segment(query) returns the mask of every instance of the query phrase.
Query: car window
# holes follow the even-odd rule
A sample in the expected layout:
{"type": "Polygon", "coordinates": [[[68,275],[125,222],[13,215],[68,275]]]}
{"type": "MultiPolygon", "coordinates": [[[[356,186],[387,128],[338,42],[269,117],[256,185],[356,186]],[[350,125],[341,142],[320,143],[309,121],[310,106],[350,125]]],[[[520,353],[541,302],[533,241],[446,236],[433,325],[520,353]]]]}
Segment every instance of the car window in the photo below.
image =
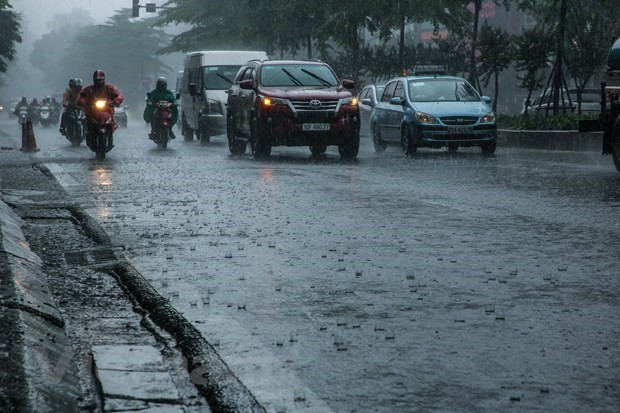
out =
{"type": "MultiPolygon", "coordinates": [[[[384,87],[382,86],[377,86],[376,89],[376,93],[373,98],[374,98],[375,101],[378,101],[382,95],[384,90],[384,87]]],[[[372,97],[372,94],[371,95],[372,97]]]]}
{"type": "Polygon", "coordinates": [[[284,86],[337,86],[339,81],[329,67],[325,65],[309,64],[274,64],[270,65],[263,65],[261,70],[260,79],[261,85],[269,87],[284,86]]]}
{"type": "Polygon", "coordinates": [[[248,67],[243,74],[242,79],[241,77],[242,82],[244,80],[251,80],[252,70],[254,70],[250,67],[248,67]]]}
{"type": "Polygon", "coordinates": [[[392,82],[387,85],[383,94],[381,101],[384,102],[389,102],[389,101],[392,97],[396,84],[396,82],[392,82]]]}
{"type": "Polygon", "coordinates": [[[239,65],[233,65],[229,66],[207,66],[203,68],[204,80],[204,88],[208,90],[226,90],[233,84],[235,76],[237,73],[240,67],[239,65]]]}
{"type": "Polygon", "coordinates": [[[470,84],[464,80],[454,79],[415,79],[409,81],[409,94],[411,101],[416,102],[454,101],[480,101],[480,97],[470,84]]]}
{"type": "Polygon", "coordinates": [[[398,81],[396,85],[396,87],[393,94],[393,97],[400,97],[404,99],[405,97],[405,93],[404,86],[402,81],[398,81]]]}
{"type": "Polygon", "coordinates": [[[357,99],[360,101],[364,99],[368,98],[370,92],[370,88],[365,88],[360,94],[359,98],[357,99]]]}
{"type": "Polygon", "coordinates": [[[239,70],[237,74],[235,79],[235,83],[237,83],[241,81],[242,77],[245,72],[246,68],[245,66],[242,66],[239,70]]]}

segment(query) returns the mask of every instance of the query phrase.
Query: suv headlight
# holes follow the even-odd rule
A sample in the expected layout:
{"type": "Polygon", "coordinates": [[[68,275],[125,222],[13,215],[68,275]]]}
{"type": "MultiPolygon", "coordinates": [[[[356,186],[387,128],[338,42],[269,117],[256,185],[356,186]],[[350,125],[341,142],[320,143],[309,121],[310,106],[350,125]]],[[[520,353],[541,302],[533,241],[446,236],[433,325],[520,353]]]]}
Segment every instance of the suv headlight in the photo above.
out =
{"type": "Polygon", "coordinates": [[[342,100],[342,105],[352,106],[356,106],[358,105],[358,101],[357,97],[350,97],[342,100]]]}
{"type": "Polygon", "coordinates": [[[285,105],[287,105],[287,102],[283,99],[270,97],[268,96],[260,96],[261,101],[264,106],[285,105]]]}
{"type": "Polygon", "coordinates": [[[209,111],[210,114],[223,114],[221,104],[221,102],[217,100],[212,99],[208,99],[209,111]]]}
{"type": "Polygon", "coordinates": [[[415,115],[416,119],[419,123],[426,124],[439,124],[438,120],[433,116],[429,114],[421,112],[415,112],[415,115]]]}
{"type": "Polygon", "coordinates": [[[486,114],[480,119],[480,123],[494,123],[496,119],[494,112],[490,112],[486,114]]]}

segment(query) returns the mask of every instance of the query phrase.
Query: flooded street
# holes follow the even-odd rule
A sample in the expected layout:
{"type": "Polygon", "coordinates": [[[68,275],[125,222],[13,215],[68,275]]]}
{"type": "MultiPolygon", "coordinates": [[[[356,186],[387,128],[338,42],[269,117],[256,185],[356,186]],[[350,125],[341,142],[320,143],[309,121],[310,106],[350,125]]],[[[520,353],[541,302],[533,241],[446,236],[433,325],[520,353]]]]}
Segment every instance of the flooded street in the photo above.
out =
{"type": "MultiPolygon", "coordinates": [[[[180,130],[165,152],[147,139],[147,126],[131,123],[115,133],[115,147],[101,163],[87,147],[74,148],[54,130],[35,130],[40,151],[34,158],[48,168],[73,198],[105,229],[108,235],[152,286],[197,328],[259,402],[270,412],[376,412],[453,411],[457,405],[464,411],[613,411],[620,401],[619,350],[620,280],[620,177],[609,158],[597,152],[539,151],[499,147],[496,156],[484,157],[478,148],[461,148],[457,153],[423,148],[409,160],[398,147],[389,147],[385,153],[375,153],[369,140],[362,140],[357,161],[341,161],[336,147],[329,147],[325,158],[312,158],[308,148],[275,147],[271,159],[258,161],[250,155],[231,156],[224,136],[214,137],[209,145],[183,141],[180,130]]],[[[7,129],[19,127],[2,119],[7,129]]]]}

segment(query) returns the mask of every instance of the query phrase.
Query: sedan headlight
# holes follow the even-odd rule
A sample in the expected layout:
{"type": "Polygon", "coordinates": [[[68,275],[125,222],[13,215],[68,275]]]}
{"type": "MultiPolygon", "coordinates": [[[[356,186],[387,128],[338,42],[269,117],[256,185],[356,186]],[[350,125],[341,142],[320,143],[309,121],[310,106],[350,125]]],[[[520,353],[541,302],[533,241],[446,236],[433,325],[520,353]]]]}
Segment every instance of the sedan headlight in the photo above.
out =
{"type": "Polygon", "coordinates": [[[357,97],[351,97],[343,99],[342,104],[343,105],[352,106],[356,106],[358,105],[358,101],[357,97]]]}
{"type": "Polygon", "coordinates": [[[426,124],[437,124],[439,123],[437,119],[433,116],[429,114],[421,112],[415,112],[415,115],[416,119],[419,123],[426,124]]]}
{"type": "Polygon", "coordinates": [[[270,97],[268,96],[260,96],[262,102],[264,106],[285,105],[287,105],[286,101],[283,99],[270,97]]]}
{"type": "Polygon", "coordinates": [[[480,123],[494,123],[496,119],[494,112],[490,112],[486,114],[481,118],[480,123]]]}

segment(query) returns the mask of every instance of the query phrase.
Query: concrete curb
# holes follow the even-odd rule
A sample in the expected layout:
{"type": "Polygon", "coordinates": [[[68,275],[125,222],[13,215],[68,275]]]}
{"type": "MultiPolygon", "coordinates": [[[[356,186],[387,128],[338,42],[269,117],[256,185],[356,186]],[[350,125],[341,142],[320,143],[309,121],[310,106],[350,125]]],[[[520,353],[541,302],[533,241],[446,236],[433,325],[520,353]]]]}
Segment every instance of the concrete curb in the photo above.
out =
{"type": "MultiPolygon", "coordinates": [[[[233,412],[262,413],[266,412],[247,388],[243,385],[217,353],[196,328],[186,319],[164,298],[150,284],[130,263],[123,253],[116,252],[118,264],[109,269],[119,280],[122,285],[156,324],[172,336],[177,341],[177,346],[187,361],[187,369],[194,384],[205,397],[213,412],[231,413],[233,412]]],[[[100,225],[79,206],[71,206],[67,208],[79,222],[86,233],[99,244],[111,246],[112,242],[100,225]]],[[[47,176],[57,180],[45,165],[36,165],[47,176]]]]}
{"type": "Polygon", "coordinates": [[[602,146],[603,132],[597,132],[559,131],[543,131],[521,130],[498,129],[497,140],[498,146],[505,147],[514,147],[551,150],[566,150],[570,151],[595,150],[600,151],[602,146]]]}
{"type": "Polygon", "coordinates": [[[38,256],[31,251],[20,228],[23,222],[6,203],[0,200],[0,253],[6,263],[6,272],[2,278],[9,280],[11,284],[4,289],[0,309],[2,313],[13,312],[17,316],[12,319],[19,334],[11,345],[13,349],[6,355],[17,360],[11,360],[16,371],[12,371],[11,386],[18,390],[11,390],[12,405],[5,405],[6,400],[0,400],[0,410],[9,411],[50,411],[75,411],[78,407],[78,399],[81,395],[77,373],[77,369],[72,360],[72,348],[69,340],[64,331],[64,321],[51,293],[38,256]]]}

